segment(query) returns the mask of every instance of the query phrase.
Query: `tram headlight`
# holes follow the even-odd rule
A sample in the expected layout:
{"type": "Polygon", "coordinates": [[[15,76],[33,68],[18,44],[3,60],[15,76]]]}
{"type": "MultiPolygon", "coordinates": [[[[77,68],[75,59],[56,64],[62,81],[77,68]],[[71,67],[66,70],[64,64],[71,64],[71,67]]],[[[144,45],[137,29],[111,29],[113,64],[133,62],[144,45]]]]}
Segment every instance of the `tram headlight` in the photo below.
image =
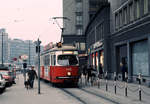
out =
{"type": "Polygon", "coordinates": [[[70,76],[71,76],[71,72],[67,72],[67,75],[70,76]]]}

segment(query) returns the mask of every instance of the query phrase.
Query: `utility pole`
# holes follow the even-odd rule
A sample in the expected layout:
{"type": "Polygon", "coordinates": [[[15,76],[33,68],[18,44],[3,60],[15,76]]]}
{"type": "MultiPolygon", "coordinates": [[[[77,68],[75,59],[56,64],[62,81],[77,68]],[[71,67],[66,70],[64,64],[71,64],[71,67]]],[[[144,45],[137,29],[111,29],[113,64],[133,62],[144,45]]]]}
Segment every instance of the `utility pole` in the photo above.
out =
{"type": "Polygon", "coordinates": [[[41,42],[38,37],[38,40],[35,42],[36,46],[36,53],[38,53],[38,94],[40,94],[40,46],[41,42]]]}
{"type": "Polygon", "coordinates": [[[2,55],[1,57],[2,61],[1,59],[2,63],[2,67],[3,65],[3,31],[2,34],[2,52],[1,56],[2,55]]]}
{"type": "Polygon", "coordinates": [[[66,20],[70,21],[70,19],[66,17],[54,17],[52,18],[56,21],[55,22],[61,30],[61,33],[60,42],[62,42],[62,36],[65,28],[63,27],[65,26],[61,27],[57,20],[58,19],[66,20]]]}
{"type": "Polygon", "coordinates": [[[29,66],[30,64],[30,39],[29,41],[29,66]]]}

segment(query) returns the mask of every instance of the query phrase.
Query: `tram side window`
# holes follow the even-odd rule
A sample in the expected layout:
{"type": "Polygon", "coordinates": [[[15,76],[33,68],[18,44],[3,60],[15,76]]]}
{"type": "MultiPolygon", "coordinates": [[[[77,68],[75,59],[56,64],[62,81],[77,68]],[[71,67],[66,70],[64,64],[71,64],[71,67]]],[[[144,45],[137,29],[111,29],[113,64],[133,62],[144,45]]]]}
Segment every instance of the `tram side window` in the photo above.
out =
{"type": "Polygon", "coordinates": [[[46,65],[46,66],[50,64],[50,56],[48,55],[47,54],[44,58],[44,65],[46,65]]]}
{"type": "Polygon", "coordinates": [[[51,65],[56,65],[56,55],[51,55],[51,65]]]}

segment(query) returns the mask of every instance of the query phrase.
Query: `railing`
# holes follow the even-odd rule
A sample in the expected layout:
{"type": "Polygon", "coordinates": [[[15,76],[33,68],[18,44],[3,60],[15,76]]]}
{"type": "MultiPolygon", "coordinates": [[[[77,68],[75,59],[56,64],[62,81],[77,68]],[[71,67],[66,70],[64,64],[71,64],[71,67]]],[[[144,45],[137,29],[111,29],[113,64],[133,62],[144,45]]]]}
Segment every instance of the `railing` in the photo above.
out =
{"type": "MultiPolygon", "coordinates": [[[[133,85],[128,83],[128,77],[126,72],[125,75],[125,81],[123,82],[117,80],[117,76],[115,71],[113,80],[108,80],[108,75],[106,71],[104,78],[102,79],[100,79],[97,75],[96,78],[91,78],[91,79],[88,83],[87,80],[86,76],[80,78],[80,82],[82,79],[82,82],[80,83],[81,87],[86,86],[96,86],[100,89],[102,86],[105,87],[105,91],[109,91],[109,86],[110,88],[114,87],[114,93],[117,94],[117,89],[124,89],[124,96],[128,97],[126,96],[128,96],[128,92],[137,93],[138,93],[138,98],[140,102],[142,99],[142,95],[150,96],[150,92],[146,91],[146,89],[142,86],[141,85],[142,77],[140,73],[139,74],[137,78],[138,78],[138,84],[133,85]],[[84,78],[84,82],[83,80],[82,78],[84,78]]],[[[150,81],[150,80],[146,80],[149,81],[150,81]]]]}

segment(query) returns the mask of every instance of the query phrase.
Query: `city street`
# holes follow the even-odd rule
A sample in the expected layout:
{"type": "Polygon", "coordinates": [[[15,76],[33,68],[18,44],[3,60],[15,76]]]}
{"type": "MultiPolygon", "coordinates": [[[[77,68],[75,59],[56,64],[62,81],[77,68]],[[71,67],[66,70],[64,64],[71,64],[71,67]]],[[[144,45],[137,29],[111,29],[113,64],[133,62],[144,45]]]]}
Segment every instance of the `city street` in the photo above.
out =
{"type": "MultiPolygon", "coordinates": [[[[100,90],[99,88],[98,90],[97,86],[90,86],[90,84],[84,85],[84,78],[82,81],[82,86],[80,82],[79,88],[69,87],[63,87],[56,88],[58,87],[52,87],[52,85],[43,81],[41,81],[41,93],[39,96],[38,93],[37,81],[35,81],[35,85],[34,89],[30,89],[28,90],[24,88],[23,79],[23,75],[19,75],[17,79],[16,80],[16,84],[11,87],[7,88],[5,92],[4,93],[0,95],[0,103],[3,104],[10,104],[8,103],[15,104],[43,104],[41,103],[48,104],[60,104],[58,103],[65,104],[149,104],[149,103],[145,98],[143,101],[139,101],[139,100],[133,97],[133,98],[124,97],[124,96],[120,94],[121,92],[119,89],[119,94],[115,95],[112,91],[111,93],[111,89],[109,87],[109,92],[106,92],[104,89],[105,86],[101,86],[100,90]]],[[[112,89],[113,91],[113,86],[112,89]]],[[[80,81],[81,83],[81,80],[80,81]]]]}
{"type": "Polygon", "coordinates": [[[52,0],[2,0],[0,8],[0,104],[150,104],[150,34],[150,0],[52,0]]]}

